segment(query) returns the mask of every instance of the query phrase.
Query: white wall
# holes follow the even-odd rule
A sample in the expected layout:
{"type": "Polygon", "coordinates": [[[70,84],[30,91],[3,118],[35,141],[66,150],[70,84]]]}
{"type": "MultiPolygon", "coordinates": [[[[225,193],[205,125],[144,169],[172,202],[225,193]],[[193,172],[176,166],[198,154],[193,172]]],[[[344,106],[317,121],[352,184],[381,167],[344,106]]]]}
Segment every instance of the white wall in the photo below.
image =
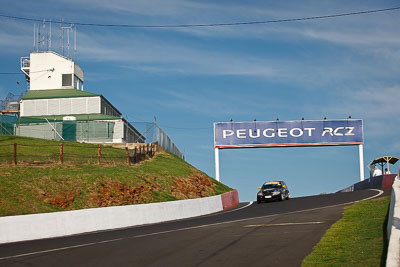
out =
{"type": "MultiPolygon", "coordinates": [[[[19,125],[15,127],[15,132],[17,136],[22,136],[38,138],[52,140],[59,140],[58,136],[56,134],[53,130],[50,125],[46,124],[34,124],[30,125],[19,125]]],[[[61,132],[61,130],[59,134],[63,134],[61,132]]],[[[52,125],[54,125],[53,122],[52,125]]]]}
{"type": "MultiPolygon", "coordinates": [[[[75,64],[72,60],[64,57],[53,52],[34,52],[30,54],[30,90],[39,90],[58,89],[62,89],[62,74],[73,74],[83,81],[84,81],[84,74],[81,68],[75,64]]],[[[70,88],[75,88],[73,87],[67,87],[70,88]]]]}
{"type": "Polygon", "coordinates": [[[101,104],[101,96],[95,96],[93,97],[83,97],[65,98],[43,99],[22,100],[20,105],[21,111],[21,116],[34,116],[57,115],[82,114],[98,114],[102,111],[100,110],[101,104]]]}
{"type": "Polygon", "coordinates": [[[113,143],[123,143],[124,141],[124,128],[125,126],[123,121],[121,120],[117,122],[115,122],[114,129],[113,139],[113,143]]]}
{"type": "Polygon", "coordinates": [[[389,267],[400,266],[400,181],[397,177],[393,184],[392,189],[391,200],[388,218],[387,233],[389,242],[386,262],[386,266],[389,267]]]}
{"type": "Polygon", "coordinates": [[[120,228],[132,226],[180,219],[208,214],[223,210],[221,195],[204,198],[146,204],[109,207],[70,211],[28,215],[0,217],[0,243],[4,243],[47,238],[63,236],[95,231],[120,228]]]}

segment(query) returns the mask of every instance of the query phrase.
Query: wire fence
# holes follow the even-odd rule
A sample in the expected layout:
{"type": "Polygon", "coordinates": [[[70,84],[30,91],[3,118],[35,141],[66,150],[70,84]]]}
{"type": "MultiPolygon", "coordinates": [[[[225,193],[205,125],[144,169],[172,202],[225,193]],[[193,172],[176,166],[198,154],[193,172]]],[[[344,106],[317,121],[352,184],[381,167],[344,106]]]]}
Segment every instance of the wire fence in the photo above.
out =
{"type": "Polygon", "coordinates": [[[98,145],[76,145],[63,143],[44,145],[43,144],[35,145],[13,143],[11,144],[0,144],[0,163],[7,164],[21,165],[28,164],[52,164],[56,163],[61,164],[67,163],[82,164],[123,164],[130,165],[139,163],[147,159],[154,157],[155,153],[162,150],[157,144],[149,144],[138,145],[131,149],[127,147],[124,149],[113,148],[108,146],[98,145]]]}
{"type": "Polygon", "coordinates": [[[16,116],[10,116],[0,115],[0,134],[7,135],[14,135],[14,127],[15,123],[17,120],[16,116]]]}
{"type": "MultiPolygon", "coordinates": [[[[118,128],[113,122],[105,121],[87,121],[83,120],[72,124],[64,121],[60,122],[51,121],[41,122],[34,119],[27,120],[26,118],[24,119],[25,123],[20,123],[21,119],[16,116],[0,115],[0,134],[9,135],[31,137],[50,140],[61,141],[61,137],[62,135],[64,140],[91,143],[113,143],[115,138],[115,133],[120,130],[118,128]]],[[[155,143],[162,147],[164,151],[172,153],[183,159],[184,159],[184,155],[164,130],[155,123],[145,122],[132,122],[136,130],[144,137],[145,137],[146,143],[155,143]]]]}
{"type": "Polygon", "coordinates": [[[184,159],[184,154],[180,151],[176,145],[172,140],[165,132],[162,128],[157,125],[157,123],[141,122],[132,122],[135,126],[141,133],[146,139],[147,142],[156,143],[162,147],[165,151],[172,153],[183,159],[184,159]]]}

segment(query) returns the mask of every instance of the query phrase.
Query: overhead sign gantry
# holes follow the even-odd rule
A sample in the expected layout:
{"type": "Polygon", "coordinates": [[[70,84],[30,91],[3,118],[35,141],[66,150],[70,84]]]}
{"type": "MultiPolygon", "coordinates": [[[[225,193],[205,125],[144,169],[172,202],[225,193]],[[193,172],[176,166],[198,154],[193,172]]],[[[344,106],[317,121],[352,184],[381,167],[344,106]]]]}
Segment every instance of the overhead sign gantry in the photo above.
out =
{"type": "Polygon", "coordinates": [[[219,170],[219,149],[237,148],[282,147],[313,146],[359,145],[360,175],[360,181],[364,180],[363,145],[363,120],[357,120],[347,119],[345,120],[309,120],[287,121],[264,121],[242,122],[220,122],[214,123],[214,140],[216,180],[220,181],[219,170]]]}

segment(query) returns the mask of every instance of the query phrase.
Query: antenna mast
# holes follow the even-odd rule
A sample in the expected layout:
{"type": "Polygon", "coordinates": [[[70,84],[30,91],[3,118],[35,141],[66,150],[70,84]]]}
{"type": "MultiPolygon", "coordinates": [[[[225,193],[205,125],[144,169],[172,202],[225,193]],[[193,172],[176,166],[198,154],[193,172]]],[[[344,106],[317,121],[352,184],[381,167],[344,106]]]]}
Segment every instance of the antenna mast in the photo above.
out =
{"type": "MultiPolygon", "coordinates": [[[[59,53],[63,56],[72,59],[76,60],[77,48],[77,32],[75,24],[64,25],[62,18],[60,21],[60,40],[59,53]],[[71,46],[72,41],[73,43],[73,54],[72,56],[71,46]]],[[[44,51],[52,51],[52,21],[47,22],[50,25],[46,28],[46,20],[43,20],[43,22],[38,24],[34,24],[33,51],[37,52],[44,51]]]]}
{"type": "Polygon", "coordinates": [[[76,57],[76,27],[73,23],[68,26],[63,26],[62,22],[61,20],[60,31],[61,29],[60,38],[61,42],[60,51],[61,55],[62,55],[68,58],[72,58],[70,54],[71,34],[72,34],[74,48],[73,46],[73,58],[75,61],[76,57]],[[65,46],[65,42],[66,40],[66,44],[65,46]]]}
{"type": "Polygon", "coordinates": [[[43,20],[43,22],[39,24],[34,24],[34,33],[33,48],[35,52],[45,51],[49,51],[51,48],[51,20],[50,23],[50,27],[48,31],[46,28],[46,20],[43,20]],[[42,31],[43,33],[40,32],[42,31]]]}

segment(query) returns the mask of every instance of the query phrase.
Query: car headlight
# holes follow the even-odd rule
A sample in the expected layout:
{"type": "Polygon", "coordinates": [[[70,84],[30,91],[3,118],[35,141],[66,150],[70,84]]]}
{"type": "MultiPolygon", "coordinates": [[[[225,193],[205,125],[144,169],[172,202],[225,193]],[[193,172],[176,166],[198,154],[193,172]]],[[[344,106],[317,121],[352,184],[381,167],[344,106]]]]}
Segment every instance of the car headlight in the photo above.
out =
{"type": "Polygon", "coordinates": [[[262,192],[258,192],[257,194],[258,196],[262,196],[264,194],[262,192]]]}
{"type": "Polygon", "coordinates": [[[279,191],[275,191],[271,193],[274,195],[278,195],[282,193],[279,191]]]}

